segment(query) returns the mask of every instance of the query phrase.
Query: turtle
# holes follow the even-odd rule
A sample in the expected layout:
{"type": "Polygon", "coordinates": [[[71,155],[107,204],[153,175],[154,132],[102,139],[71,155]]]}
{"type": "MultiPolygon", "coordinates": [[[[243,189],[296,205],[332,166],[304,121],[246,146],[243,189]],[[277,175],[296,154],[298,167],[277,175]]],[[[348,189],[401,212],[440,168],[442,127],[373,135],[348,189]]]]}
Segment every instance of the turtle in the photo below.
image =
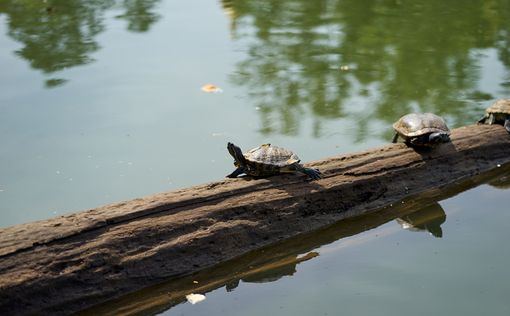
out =
{"type": "Polygon", "coordinates": [[[300,160],[298,156],[290,150],[268,144],[264,144],[245,153],[237,146],[229,142],[227,148],[230,154],[234,159],[234,165],[238,168],[226,177],[235,178],[239,175],[244,173],[250,176],[261,177],[276,175],[282,173],[290,173],[299,172],[307,175],[313,180],[321,178],[321,172],[317,169],[307,168],[300,164],[300,160]]]}
{"type": "Polygon", "coordinates": [[[441,117],[432,113],[411,113],[402,117],[392,125],[396,133],[392,141],[394,143],[396,143],[399,137],[403,138],[405,143],[410,146],[425,146],[430,147],[441,143],[450,142],[450,136],[449,138],[450,131],[445,122],[441,117]]]}
{"type": "Polygon", "coordinates": [[[486,109],[485,114],[477,123],[484,124],[502,124],[505,128],[508,133],[510,133],[510,99],[500,99],[486,109]]]}

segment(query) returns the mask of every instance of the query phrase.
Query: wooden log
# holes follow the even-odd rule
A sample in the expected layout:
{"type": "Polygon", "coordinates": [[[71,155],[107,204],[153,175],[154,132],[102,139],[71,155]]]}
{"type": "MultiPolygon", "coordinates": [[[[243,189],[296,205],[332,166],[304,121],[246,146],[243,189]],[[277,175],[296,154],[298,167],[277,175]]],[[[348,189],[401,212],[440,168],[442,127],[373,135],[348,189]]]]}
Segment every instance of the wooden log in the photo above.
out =
{"type": "Polygon", "coordinates": [[[66,314],[77,311],[111,298],[167,280],[196,272],[284,239],[315,230],[343,219],[370,213],[387,205],[422,192],[464,180],[510,162],[510,136],[501,126],[474,125],[452,130],[452,143],[443,144],[432,150],[414,150],[402,144],[393,144],[352,155],[333,157],[309,164],[321,169],[325,176],[322,180],[310,182],[298,175],[288,175],[255,180],[251,179],[228,179],[177,191],[155,195],[42,221],[14,226],[0,230],[0,314],[48,313],[55,314],[66,314]]]}
{"type": "MultiPolygon", "coordinates": [[[[320,256],[316,249],[344,238],[349,237],[349,239],[325,251],[340,251],[347,247],[353,247],[370,240],[367,236],[356,237],[357,234],[376,228],[389,222],[434,206],[441,209],[437,202],[450,198],[465,191],[492,180],[491,185],[500,186],[499,180],[504,179],[503,183],[508,189],[510,172],[510,163],[506,165],[467,179],[468,180],[431,189],[416,195],[408,196],[403,200],[378,210],[372,213],[343,220],[313,232],[301,234],[269,246],[258,249],[236,258],[190,275],[168,281],[95,306],[78,313],[78,315],[157,315],[186,300],[185,295],[192,293],[199,293],[204,294],[224,286],[229,291],[236,287],[241,279],[244,282],[272,282],[283,276],[291,275],[296,272],[297,264],[320,256]]],[[[375,236],[387,235],[398,232],[403,229],[395,225],[382,231],[378,231],[375,236]]]]}

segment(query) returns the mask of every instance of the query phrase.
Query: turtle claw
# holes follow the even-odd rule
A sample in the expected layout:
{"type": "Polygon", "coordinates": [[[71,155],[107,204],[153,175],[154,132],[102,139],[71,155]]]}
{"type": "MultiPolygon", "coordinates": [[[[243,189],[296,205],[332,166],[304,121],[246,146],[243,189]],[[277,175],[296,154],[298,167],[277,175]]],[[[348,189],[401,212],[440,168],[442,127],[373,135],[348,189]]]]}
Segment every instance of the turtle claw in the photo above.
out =
{"type": "Polygon", "coordinates": [[[318,169],[312,168],[303,168],[302,172],[307,175],[313,180],[317,180],[321,178],[322,178],[322,174],[318,169]]]}

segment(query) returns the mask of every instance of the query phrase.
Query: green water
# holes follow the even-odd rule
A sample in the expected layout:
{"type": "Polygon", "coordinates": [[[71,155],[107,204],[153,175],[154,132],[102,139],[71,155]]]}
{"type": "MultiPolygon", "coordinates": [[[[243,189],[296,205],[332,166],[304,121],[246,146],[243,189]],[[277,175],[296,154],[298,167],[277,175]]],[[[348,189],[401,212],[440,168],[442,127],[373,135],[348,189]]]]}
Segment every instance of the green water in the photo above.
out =
{"type": "MultiPolygon", "coordinates": [[[[451,128],[473,123],[496,98],[510,97],[510,1],[311,1],[299,0],[265,1],[142,1],[62,1],[1,0],[0,9],[0,227],[36,220],[110,203],[220,179],[234,169],[225,147],[228,140],[248,149],[267,142],[293,149],[305,161],[376,147],[391,141],[391,122],[411,111],[430,111],[443,116],[451,128]],[[200,88],[209,82],[220,87],[223,93],[204,93],[200,88]]],[[[197,305],[181,304],[165,312],[170,315],[234,314],[397,314],[508,314],[508,277],[504,267],[509,265],[507,217],[509,190],[482,186],[439,203],[448,215],[443,227],[443,238],[403,230],[338,252],[331,251],[298,265],[299,272],[270,283],[242,283],[230,293],[219,289],[207,294],[207,300],[197,305]]]]}

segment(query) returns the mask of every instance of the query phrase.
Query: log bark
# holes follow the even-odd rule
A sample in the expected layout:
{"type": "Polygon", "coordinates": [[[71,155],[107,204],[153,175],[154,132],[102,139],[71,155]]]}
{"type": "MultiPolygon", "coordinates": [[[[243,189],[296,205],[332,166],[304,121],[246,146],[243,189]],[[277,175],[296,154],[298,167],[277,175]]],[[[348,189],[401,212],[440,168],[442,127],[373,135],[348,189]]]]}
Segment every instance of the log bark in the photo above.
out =
{"type": "Polygon", "coordinates": [[[81,310],[101,302],[169,279],[188,275],[288,238],[313,231],[344,219],[371,213],[385,206],[415,195],[463,181],[481,173],[490,171],[510,162],[510,136],[501,126],[473,125],[452,130],[452,143],[443,144],[434,149],[415,150],[402,144],[393,144],[356,154],[333,157],[307,164],[322,170],[324,179],[311,182],[298,175],[289,175],[258,179],[230,179],[119,203],[47,220],[19,225],[0,230],[0,314],[21,314],[38,313],[67,314],[81,310]]]}

